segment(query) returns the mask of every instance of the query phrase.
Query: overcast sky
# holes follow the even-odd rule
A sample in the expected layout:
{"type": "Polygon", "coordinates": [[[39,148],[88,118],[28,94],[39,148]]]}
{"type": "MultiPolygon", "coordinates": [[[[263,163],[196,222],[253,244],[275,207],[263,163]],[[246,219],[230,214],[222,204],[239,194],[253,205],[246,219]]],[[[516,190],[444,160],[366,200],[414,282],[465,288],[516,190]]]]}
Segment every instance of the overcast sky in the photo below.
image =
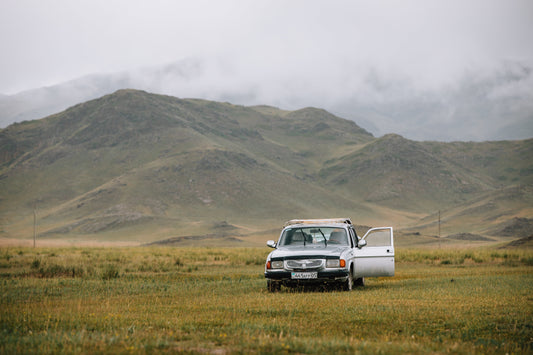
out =
{"type": "MultiPolygon", "coordinates": [[[[52,85],[92,73],[109,73],[161,65],[196,58],[212,63],[208,78],[203,77],[203,84],[223,90],[234,90],[240,87],[255,87],[257,99],[266,104],[283,104],[282,96],[295,94],[299,100],[295,103],[310,106],[326,106],[347,93],[376,102],[395,89],[395,95],[422,94],[452,87],[466,78],[497,72],[507,63],[516,63],[533,69],[533,1],[525,0],[359,1],[257,1],[214,1],[56,0],[1,0],[0,5],[0,93],[11,94],[37,87],[52,85]]],[[[511,90],[532,91],[530,80],[511,90]]],[[[184,97],[191,97],[201,92],[191,89],[190,94],[182,92],[184,97]]]]}

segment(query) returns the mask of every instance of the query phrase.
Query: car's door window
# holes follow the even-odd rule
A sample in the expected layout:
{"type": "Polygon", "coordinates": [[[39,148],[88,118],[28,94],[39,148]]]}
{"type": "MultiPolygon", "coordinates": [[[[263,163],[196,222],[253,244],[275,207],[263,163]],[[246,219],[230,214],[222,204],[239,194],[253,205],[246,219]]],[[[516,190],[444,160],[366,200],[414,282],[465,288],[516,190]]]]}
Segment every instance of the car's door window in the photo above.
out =
{"type": "Polygon", "coordinates": [[[377,229],[379,230],[370,231],[366,236],[365,234],[365,239],[367,242],[367,247],[371,247],[392,246],[391,233],[389,229],[377,229]]]}

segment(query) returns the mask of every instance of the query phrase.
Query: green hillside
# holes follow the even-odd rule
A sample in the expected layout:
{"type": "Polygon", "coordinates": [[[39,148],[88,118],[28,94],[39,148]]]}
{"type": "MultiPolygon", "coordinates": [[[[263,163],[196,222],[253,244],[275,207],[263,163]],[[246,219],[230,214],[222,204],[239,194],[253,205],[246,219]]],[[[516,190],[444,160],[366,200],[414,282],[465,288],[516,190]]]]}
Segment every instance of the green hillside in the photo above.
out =
{"type": "Polygon", "coordinates": [[[397,135],[387,135],[350,154],[328,161],[319,173],[329,184],[354,191],[368,201],[388,201],[396,207],[417,210],[428,208],[433,209],[469,201],[474,195],[508,186],[522,184],[531,184],[533,175],[531,169],[533,163],[528,158],[533,157],[533,140],[510,142],[454,143],[418,142],[408,140],[397,135]]]}
{"type": "Polygon", "coordinates": [[[355,124],[317,108],[286,111],[266,106],[247,107],[195,99],[181,99],[131,90],[122,90],[110,95],[77,105],[63,112],[38,120],[11,125],[0,132],[0,238],[31,238],[33,231],[33,209],[37,212],[39,238],[79,240],[135,241],[144,243],[185,236],[196,237],[201,240],[229,237],[249,244],[262,243],[266,237],[276,238],[276,231],[286,219],[337,216],[349,216],[362,225],[392,225],[401,230],[431,235],[436,211],[442,210],[451,233],[474,232],[488,235],[513,219],[533,217],[533,197],[531,191],[533,180],[533,140],[504,142],[464,143],[414,142],[392,134],[377,139],[355,124]]]}

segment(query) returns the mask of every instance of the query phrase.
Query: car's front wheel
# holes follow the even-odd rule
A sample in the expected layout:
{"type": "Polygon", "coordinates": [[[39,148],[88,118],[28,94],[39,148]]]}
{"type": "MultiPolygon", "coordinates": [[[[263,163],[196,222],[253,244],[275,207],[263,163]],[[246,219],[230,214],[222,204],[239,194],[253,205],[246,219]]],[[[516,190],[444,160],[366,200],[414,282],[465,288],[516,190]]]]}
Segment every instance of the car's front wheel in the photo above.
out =
{"type": "Polygon", "coordinates": [[[346,281],[344,281],[342,285],[342,289],[345,291],[351,291],[353,288],[353,279],[351,271],[346,281]]]}

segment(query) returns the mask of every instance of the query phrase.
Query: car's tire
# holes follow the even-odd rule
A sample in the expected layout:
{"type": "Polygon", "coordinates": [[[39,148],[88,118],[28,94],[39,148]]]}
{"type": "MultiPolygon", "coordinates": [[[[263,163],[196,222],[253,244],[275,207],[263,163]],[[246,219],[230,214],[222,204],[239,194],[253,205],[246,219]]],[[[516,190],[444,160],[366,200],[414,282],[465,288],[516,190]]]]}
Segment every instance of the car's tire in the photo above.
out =
{"type": "Polygon", "coordinates": [[[360,277],[362,278],[358,278],[354,280],[354,286],[357,287],[364,287],[365,285],[365,281],[364,277],[360,277]]]}
{"type": "Polygon", "coordinates": [[[346,281],[344,281],[342,285],[342,289],[345,291],[351,291],[353,288],[353,279],[351,271],[346,281]]]}
{"type": "Polygon", "coordinates": [[[273,281],[269,279],[267,281],[267,290],[270,292],[279,292],[281,289],[281,285],[279,282],[273,281]]]}

